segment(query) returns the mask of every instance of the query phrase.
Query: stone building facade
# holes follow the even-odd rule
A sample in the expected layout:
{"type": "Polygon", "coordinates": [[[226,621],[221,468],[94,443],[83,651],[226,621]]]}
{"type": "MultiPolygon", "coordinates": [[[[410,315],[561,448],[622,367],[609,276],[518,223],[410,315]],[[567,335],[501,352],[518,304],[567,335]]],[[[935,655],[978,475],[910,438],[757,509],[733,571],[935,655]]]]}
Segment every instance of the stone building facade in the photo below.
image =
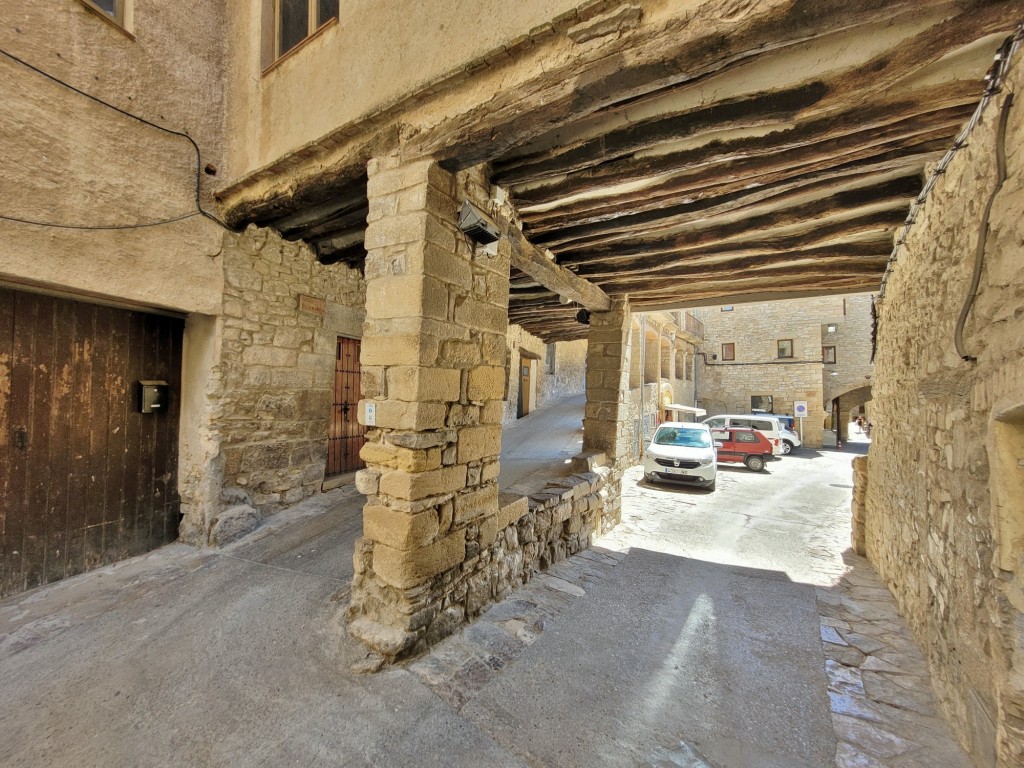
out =
{"type": "Polygon", "coordinates": [[[869,401],[873,367],[871,363],[871,294],[852,294],[710,307],[697,311],[707,330],[698,358],[697,402],[712,415],[719,413],[747,413],[758,406],[779,414],[794,415],[794,401],[807,401],[809,413],[802,426],[804,443],[810,447],[822,447],[825,428],[833,427],[827,420],[834,408],[844,416],[838,420],[844,425],[849,411],[869,401]]]}
{"type": "Polygon", "coordinates": [[[1024,84],[1024,64],[1019,56],[1002,91],[993,100],[969,139],[938,180],[894,262],[879,309],[873,444],[868,459],[863,530],[867,554],[894,594],[929,659],[942,706],[977,767],[1024,765],[1024,348],[1024,321],[1022,244],[1024,240],[1024,110],[1011,100],[1024,84]],[[964,360],[955,344],[958,314],[970,295],[975,264],[980,265],[980,281],[964,327],[964,360]],[[1000,185],[999,158],[1005,157],[1005,181],[1000,185]],[[991,200],[987,228],[984,213],[991,200]]]}

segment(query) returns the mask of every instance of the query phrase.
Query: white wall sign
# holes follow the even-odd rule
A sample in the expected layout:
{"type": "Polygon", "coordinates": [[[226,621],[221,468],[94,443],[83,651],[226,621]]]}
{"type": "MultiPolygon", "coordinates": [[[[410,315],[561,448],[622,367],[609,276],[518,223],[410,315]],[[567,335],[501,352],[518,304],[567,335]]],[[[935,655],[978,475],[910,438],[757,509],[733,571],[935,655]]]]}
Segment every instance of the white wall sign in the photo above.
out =
{"type": "Polygon", "coordinates": [[[797,417],[804,418],[808,416],[808,405],[807,401],[794,401],[794,415],[797,417]]]}

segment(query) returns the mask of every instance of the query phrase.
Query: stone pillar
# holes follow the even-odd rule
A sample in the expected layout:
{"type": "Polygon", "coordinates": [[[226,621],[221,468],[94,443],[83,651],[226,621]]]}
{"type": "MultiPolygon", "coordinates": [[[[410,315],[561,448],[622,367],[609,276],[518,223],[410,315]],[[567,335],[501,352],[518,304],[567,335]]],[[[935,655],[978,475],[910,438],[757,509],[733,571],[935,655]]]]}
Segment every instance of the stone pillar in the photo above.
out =
{"type": "Polygon", "coordinates": [[[621,475],[632,462],[633,423],[628,419],[627,399],[629,392],[631,314],[627,302],[617,301],[609,311],[592,313],[589,326],[586,379],[586,406],[584,422],[584,451],[599,451],[605,453],[611,472],[606,485],[609,496],[601,523],[601,532],[614,527],[621,519],[621,475]]]}
{"type": "Polygon", "coordinates": [[[456,213],[464,197],[486,206],[487,181],[480,171],[452,176],[430,160],[403,164],[389,157],[369,163],[366,280],[366,320],[361,350],[362,382],[361,421],[366,424],[369,407],[375,411],[361,455],[368,467],[357,475],[357,488],[366,495],[363,536],[356,546],[349,631],[388,661],[419,651],[453,631],[497,595],[500,587],[482,562],[497,532],[499,455],[505,381],[509,264],[507,243],[502,240],[496,256],[475,247],[456,227],[456,213]]]}

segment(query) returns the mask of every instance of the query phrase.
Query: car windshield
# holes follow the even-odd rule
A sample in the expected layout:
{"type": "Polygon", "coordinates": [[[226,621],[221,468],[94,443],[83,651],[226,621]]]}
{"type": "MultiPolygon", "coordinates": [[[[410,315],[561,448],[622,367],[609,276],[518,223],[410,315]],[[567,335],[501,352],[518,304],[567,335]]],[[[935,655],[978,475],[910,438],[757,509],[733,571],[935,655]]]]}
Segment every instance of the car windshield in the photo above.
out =
{"type": "Polygon", "coordinates": [[[686,447],[701,448],[712,447],[709,433],[703,430],[668,428],[662,428],[655,434],[654,443],[658,445],[668,445],[686,447]]]}

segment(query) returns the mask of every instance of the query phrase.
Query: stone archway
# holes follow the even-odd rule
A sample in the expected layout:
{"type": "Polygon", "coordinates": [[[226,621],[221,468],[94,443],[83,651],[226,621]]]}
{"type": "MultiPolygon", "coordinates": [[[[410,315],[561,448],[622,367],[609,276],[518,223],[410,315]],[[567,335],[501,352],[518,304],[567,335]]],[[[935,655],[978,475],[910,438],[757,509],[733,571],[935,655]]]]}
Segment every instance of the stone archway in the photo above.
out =
{"type": "Polygon", "coordinates": [[[834,394],[831,400],[833,419],[833,427],[840,441],[848,440],[848,435],[846,431],[850,413],[856,409],[871,401],[873,396],[871,385],[865,385],[847,390],[838,394],[834,394]]]}

